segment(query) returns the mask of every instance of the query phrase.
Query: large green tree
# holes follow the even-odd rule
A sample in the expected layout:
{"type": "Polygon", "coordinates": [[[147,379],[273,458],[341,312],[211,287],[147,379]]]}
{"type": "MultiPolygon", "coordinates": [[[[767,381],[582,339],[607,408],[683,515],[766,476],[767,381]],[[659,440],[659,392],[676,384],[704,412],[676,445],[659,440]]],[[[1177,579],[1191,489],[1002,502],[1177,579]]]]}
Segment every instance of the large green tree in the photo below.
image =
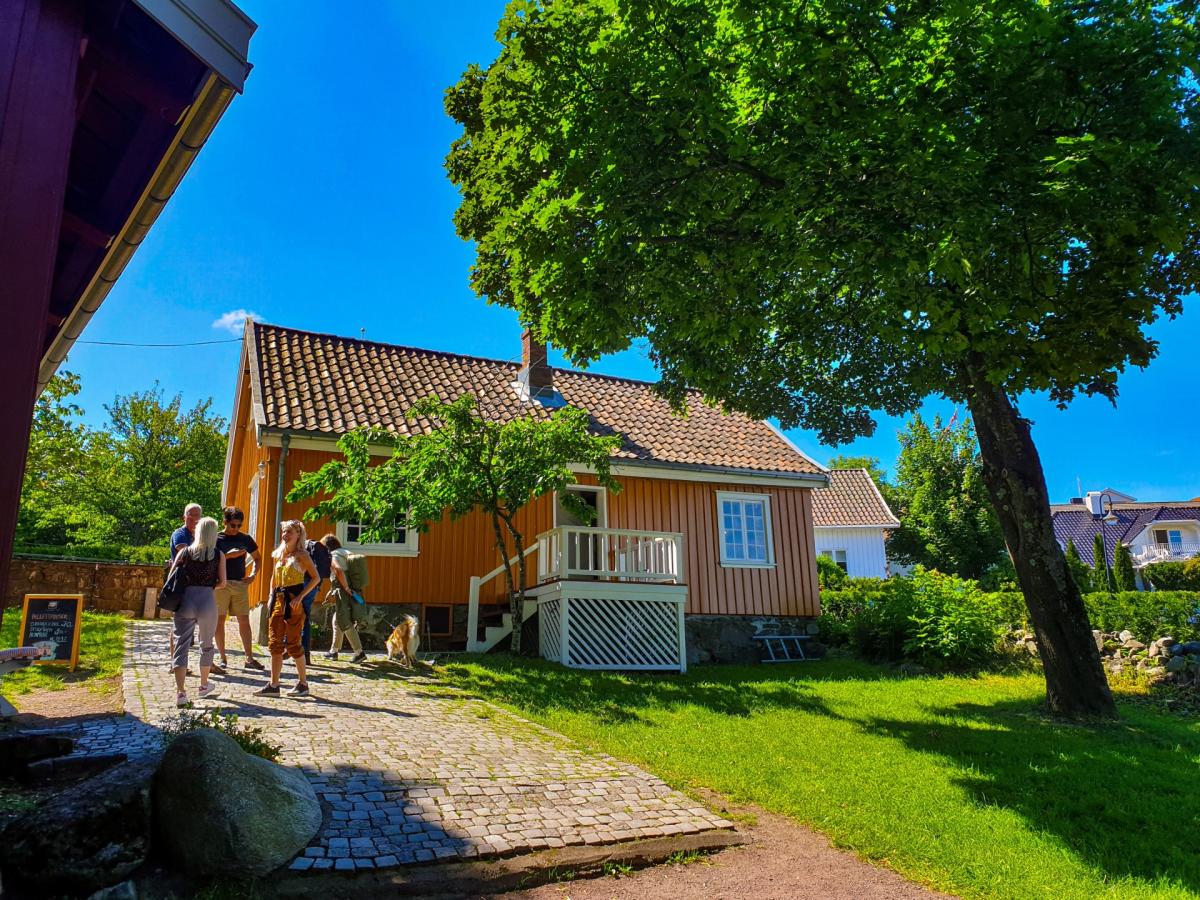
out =
{"type": "Polygon", "coordinates": [[[209,514],[219,506],[227,437],[227,421],[211,412],[211,399],[198,402],[189,409],[183,407],[181,395],[168,399],[157,385],[151,389],[119,396],[105,408],[110,418],[105,429],[92,433],[87,444],[92,475],[88,484],[80,487],[80,497],[89,510],[89,520],[81,526],[76,538],[86,541],[141,545],[163,542],[178,525],[182,510],[190,502],[200,503],[209,514]]]}
{"type": "Polygon", "coordinates": [[[91,473],[86,450],[89,433],[81,421],[83,411],[75,401],[81,389],[79,375],[63,370],[51,378],[36,402],[23,480],[15,539],[15,544],[39,544],[60,545],[68,543],[71,523],[84,515],[78,508],[79,487],[91,473]]]}
{"type": "Polygon", "coordinates": [[[1035,390],[1065,404],[1079,393],[1115,397],[1120,372],[1150,363],[1157,345],[1142,329],[1161,315],[1176,315],[1197,281],[1197,32],[1194,0],[957,0],[875,5],[837,0],[515,0],[498,24],[499,55],[486,69],[472,65],[447,93],[446,110],[464,127],[446,162],[461,195],[456,227],[477,249],[471,280],[477,294],[509,308],[580,363],[647,338],[666,393],[681,404],[688,385],[731,408],[815,429],[830,443],[871,432],[873,409],[904,415],[931,394],[967,404],[979,435],[985,474],[1042,650],[1049,707],[1058,713],[1116,715],[1085,612],[1053,532],[1042,466],[1016,398],[1035,390]]]}
{"type": "Polygon", "coordinates": [[[614,493],[621,487],[611,476],[610,455],[622,443],[620,435],[591,435],[587,413],[567,406],[549,416],[529,415],[500,422],[481,413],[475,396],[465,395],[450,403],[432,397],[414,405],[409,418],[430,423],[429,430],[398,438],[380,430],[367,429],[350,432],[338,440],[344,458],[326,463],[318,472],[302,474],[287,496],[290,501],[322,498],[305,512],[305,519],[355,520],[367,523],[366,539],[386,539],[399,521],[423,531],[446,516],[456,519],[476,511],[487,515],[492,525],[497,553],[504,572],[513,625],[511,648],[515,654],[521,651],[521,627],[527,582],[525,553],[528,538],[518,525],[518,512],[537,497],[558,492],[560,501],[585,522],[595,511],[566,488],[577,481],[571,465],[590,466],[600,483],[614,493]],[[391,456],[374,464],[371,444],[393,444],[391,456]]]}
{"type": "Polygon", "coordinates": [[[893,510],[902,523],[889,540],[889,553],[901,561],[976,580],[1001,560],[1005,550],[1004,538],[991,505],[976,437],[969,421],[947,426],[936,416],[931,426],[918,414],[913,416],[899,435],[901,451],[896,464],[897,478],[891,492],[893,510]]]}

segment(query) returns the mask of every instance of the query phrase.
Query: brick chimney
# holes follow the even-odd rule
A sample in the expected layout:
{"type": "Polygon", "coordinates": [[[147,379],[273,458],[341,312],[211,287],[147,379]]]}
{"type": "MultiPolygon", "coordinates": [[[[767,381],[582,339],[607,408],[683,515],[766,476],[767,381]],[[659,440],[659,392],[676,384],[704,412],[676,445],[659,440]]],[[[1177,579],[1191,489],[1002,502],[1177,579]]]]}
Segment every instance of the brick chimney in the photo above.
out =
{"type": "Polygon", "coordinates": [[[518,374],[518,380],[527,388],[530,398],[553,395],[553,371],[547,361],[547,348],[545,343],[537,340],[528,328],[522,332],[522,367],[518,374]]]}

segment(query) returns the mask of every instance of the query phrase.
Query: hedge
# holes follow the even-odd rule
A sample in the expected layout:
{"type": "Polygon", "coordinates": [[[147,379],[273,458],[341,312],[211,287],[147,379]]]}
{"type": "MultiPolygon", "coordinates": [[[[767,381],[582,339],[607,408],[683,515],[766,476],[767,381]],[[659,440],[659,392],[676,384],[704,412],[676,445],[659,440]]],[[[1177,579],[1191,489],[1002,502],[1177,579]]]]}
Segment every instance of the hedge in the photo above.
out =
{"type": "MultiPolygon", "coordinates": [[[[890,659],[943,657],[947,664],[974,662],[996,649],[989,644],[988,629],[1028,628],[1028,615],[1023,596],[1018,592],[982,592],[974,582],[965,582],[932,572],[914,572],[913,578],[896,578],[885,581],[865,580],[861,583],[851,579],[844,589],[821,592],[822,615],[820,620],[824,639],[834,645],[846,645],[864,656],[890,659]]],[[[1090,592],[1083,597],[1093,628],[1109,632],[1129,630],[1145,643],[1168,634],[1181,641],[1200,640],[1200,591],[1090,592]]]]}
{"type": "Polygon", "coordinates": [[[101,545],[79,546],[39,545],[14,545],[13,556],[28,556],[99,561],[127,562],[141,564],[161,565],[165,564],[169,555],[166,545],[140,546],[101,545]]]}
{"type": "Polygon", "coordinates": [[[1164,562],[1147,565],[1142,570],[1143,579],[1149,581],[1158,591],[1200,591],[1200,556],[1186,562],[1164,562]]]}

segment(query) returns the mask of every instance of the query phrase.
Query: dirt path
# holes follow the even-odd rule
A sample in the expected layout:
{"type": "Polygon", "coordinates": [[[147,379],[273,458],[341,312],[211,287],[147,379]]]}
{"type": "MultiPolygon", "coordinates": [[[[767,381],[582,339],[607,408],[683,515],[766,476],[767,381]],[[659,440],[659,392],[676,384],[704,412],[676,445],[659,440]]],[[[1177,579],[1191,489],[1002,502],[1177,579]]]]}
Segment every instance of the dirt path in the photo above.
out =
{"type": "MultiPolygon", "coordinates": [[[[757,809],[733,810],[754,816],[754,824],[737,826],[747,843],[683,865],[664,864],[617,877],[610,876],[545,885],[538,888],[498,895],[503,900],[681,900],[685,898],[716,900],[801,900],[807,898],[826,900],[928,900],[945,896],[909,882],[890,870],[870,865],[848,852],[833,848],[825,837],[785,818],[757,809]]],[[[720,810],[719,797],[708,805],[720,810]]]]}
{"type": "Polygon", "coordinates": [[[43,690],[13,696],[9,699],[19,711],[12,721],[12,725],[24,728],[44,728],[70,724],[76,721],[104,716],[122,716],[124,711],[121,677],[115,677],[101,690],[99,684],[67,686],[60,690],[43,690]]]}

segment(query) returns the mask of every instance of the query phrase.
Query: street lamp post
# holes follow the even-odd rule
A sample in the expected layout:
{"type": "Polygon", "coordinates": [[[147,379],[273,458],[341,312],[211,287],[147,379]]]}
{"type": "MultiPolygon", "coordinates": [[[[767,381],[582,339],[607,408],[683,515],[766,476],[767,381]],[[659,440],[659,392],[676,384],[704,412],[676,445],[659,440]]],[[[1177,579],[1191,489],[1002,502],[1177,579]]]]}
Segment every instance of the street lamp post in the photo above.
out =
{"type": "Polygon", "coordinates": [[[1101,524],[1100,531],[1104,558],[1103,562],[1106,574],[1106,583],[1109,593],[1113,592],[1114,588],[1112,571],[1108,561],[1107,552],[1106,527],[1118,523],[1119,519],[1112,510],[1113,499],[1109,492],[1103,492],[1100,496],[1101,512],[1103,514],[1099,517],[1101,524]],[[1104,515],[1104,503],[1106,497],[1108,501],[1108,512],[1104,515]]]}

